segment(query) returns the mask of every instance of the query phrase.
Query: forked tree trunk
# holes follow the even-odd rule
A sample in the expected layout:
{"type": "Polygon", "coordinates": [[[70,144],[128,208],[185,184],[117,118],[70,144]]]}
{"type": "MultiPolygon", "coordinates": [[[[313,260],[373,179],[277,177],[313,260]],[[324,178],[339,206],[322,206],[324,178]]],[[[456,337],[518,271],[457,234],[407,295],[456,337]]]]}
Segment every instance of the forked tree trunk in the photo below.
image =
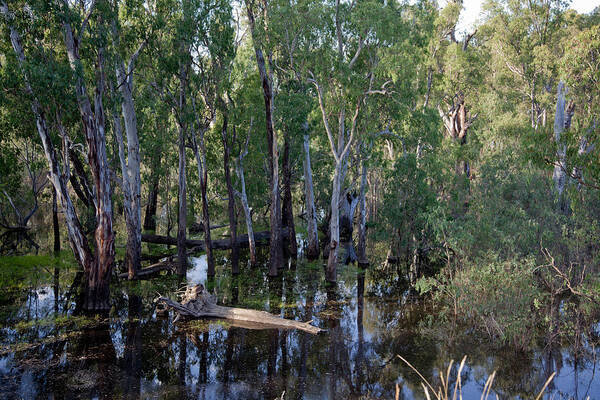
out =
{"type": "MultiPolygon", "coordinates": [[[[304,187],[305,191],[306,213],[308,241],[308,246],[306,252],[307,258],[310,260],[315,259],[319,257],[319,246],[317,225],[315,204],[314,193],[310,155],[310,143],[308,133],[305,133],[303,146],[304,148],[304,187]]],[[[308,125],[306,122],[305,126],[308,131],[308,125]]]]}
{"type": "Polygon", "coordinates": [[[70,64],[75,76],[75,86],[78,105],[82,121],[83,128],[88,146],[88,159],[95,187],[96,203],[96,216],[97,226],[95,232],[95,240],[96,256],[92,265],[85,270],[86,282],[86,292],[84,304],[84,309],[90,311],[105,311],[109,309],[109,287],[111,272],[114,260],[114,233],[112,223],[112,210],[110,180],[110,175],[106,152],[105,125],[105,117],[102,101],[104,84],[104,56],[102,47],[98,50],[97,63],[95,97],[93,110],[81,72],[83,68],[72,29],[68,21],[64,21],[63,26],[65,37],[65,43],[70,64]]]}
{"type": "Polygon", "coordinates": [[[270,244],[270,259],[269,276],[278,276],[278,269],[283,268],[283,257],[281,223],[281,212],[279,188],[278,144],[273,125],[273,97],[271,81],[266,69],[265,60],[255,28],[254,12],[253,5],[250,0],[246,0],[246,6],[256,59],[263,89],[265,108],[266,131],[269,148],[270,178],[270,197],[271,201],[270,210],[271,241],[270,244]]]}
{"type": "Polygon", "coordinates": [[[287,234],[285,242],[287,244],[286,251],[287,256],[294,258],[297,258],[297,244],[293,213],[293,205],[291,189],[291,179],[290,154],[289,132],[286,131],[284,141],[283,168],[283,192],[282,219],[282,225],[287,228],[287,234]]]}
{"type": "MultiPolygon", "coordinates": [[[[235,200],[230,171],[230,146],[228,138],[228,116],[226,110],[223,116],[223,124],[221,133],[224,152],[223,160],[224,164],[224,172],[228,195],[228,207],[229,231],[231,247],[231,254],[232,274],[239,274],[239,250],[236,239],[237,235],[237,223],[235,209],[235,200]]],[[[232,142],[235,142],[235,132],[234,135],[232,142]]]]}
{"type": "Polygon", "coordinates": [[[366,202],[367,180],[367,167],[366,160],[362,159],[361,175],[361,179],[359,199],[359,213],[358,236],[358,265],[365,266],[369,264],[366,254],[366,202]]]}
{"type": "MultiPolygon", "coordinates": [[[[137,120],[133,96],[133,69],[135,60],[142,46],[133,55],[127,67],[117,52],[116,61],[116,68],[117,86],[121,96],[121,108],[123,119],[125,123],[125,131],[127,139],[127,158],[125,159],[122,134],[118,135],[119,143],[119,149],[123,179],[124,196],[129,198],[125,201],[125,214],[127,233],[126,263],[130,279],[134,279],[141,264],[141,186],[139,141],[137,129],[137,120]]],[[[112,26],[113,39],[117,48],[119,45],[119,34],[114,20],[112,26]]]]}

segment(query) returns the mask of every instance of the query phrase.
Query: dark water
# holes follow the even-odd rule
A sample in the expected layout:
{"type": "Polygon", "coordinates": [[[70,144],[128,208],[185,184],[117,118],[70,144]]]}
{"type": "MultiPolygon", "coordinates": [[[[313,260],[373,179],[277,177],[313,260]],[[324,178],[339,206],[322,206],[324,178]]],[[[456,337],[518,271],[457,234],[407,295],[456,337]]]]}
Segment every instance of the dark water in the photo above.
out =
{"type": "MultiPolygon", "coordinates": [[[[68,293],[75,272],[61,270],[57,281],[51,270],[8,296],[12,301],[1,304],[0,398],[48,399],[95,398],[296,399],[394,398],[397,383],[401,399],[424,398],[419,379],[396,355],[404,356],[426,377],[437,385],[436,371],[467,354],[467,366],[462,373],[463,399],[479,398],[488,376],[496,370],[493,393],[502,398],[534,398],[552,371],[558,374],[547,391],[546,398],[600,398],[600,379],[595,362],[599,354],[587,338],[578,346],[547,342],[535,351],[523,352],[508,348],[500,350],[486,337],[479,337],[467,329],[435,328],[430,307],[422,303],[397,281],[370,271],[364,272],[352,266],[343,267],[337,288],[326,290],[321,265],[298,262],[295,269],[285,270],[281,279],[267,280],[263,269],[243,269],[243,275],[233,280],[222,266],[218,271],[220,279],[207,285],[216,287],[220,303],[265,310],[293,319],[309,321],[327,331],[318,335],[277,329],[248,330],[217,321],[172,324],[173,315],[157,316],[152,299],[159,294],[173,296],[178,284],[172,277],[162,277],[149,282],[112,285],[114,309],[107,318],[70,317],[76,298],[68,293]]],[[[197,284],[206,280],[202,258],[195,258],[187,279],[197,284]]],[[[457,375],[453,368],[452,382],[457,375]]]]}

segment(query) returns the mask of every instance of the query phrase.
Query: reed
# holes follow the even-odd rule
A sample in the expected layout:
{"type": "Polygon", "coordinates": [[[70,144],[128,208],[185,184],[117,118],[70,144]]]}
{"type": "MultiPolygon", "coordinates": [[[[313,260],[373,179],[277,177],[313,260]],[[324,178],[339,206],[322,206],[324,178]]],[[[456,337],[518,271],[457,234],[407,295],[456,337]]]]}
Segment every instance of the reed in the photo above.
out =
{"type": "MultiPolygon", "coordinates": [[[[465,364],[467,356],[463,357],[458,368],[456,381],[453,390],[450,386],[450,374],[455,360],[451,360],[447,368],[445,375],[440,370],[439,379],[439,383],[436,388],[406,359],[399,355],[397,356],[405,363],[419,376],[426,400],[462,400],[462,387],[461,374],[465,364]]],[[[481,394],[481,400],[487,400],[490,396],[492,385],[496,374],[495,370],[487,379],[481,394]]],[[[548,386],[555,376],[556,372],[553,372],[547,380],[537,396],[534,400],[540,400],[548,386]]],[[[400,386],[396,384],[395,400],[399,400],[400,392],[400,386]]],[[[498,394],[495,398],[498,399],[498,394]]]]}

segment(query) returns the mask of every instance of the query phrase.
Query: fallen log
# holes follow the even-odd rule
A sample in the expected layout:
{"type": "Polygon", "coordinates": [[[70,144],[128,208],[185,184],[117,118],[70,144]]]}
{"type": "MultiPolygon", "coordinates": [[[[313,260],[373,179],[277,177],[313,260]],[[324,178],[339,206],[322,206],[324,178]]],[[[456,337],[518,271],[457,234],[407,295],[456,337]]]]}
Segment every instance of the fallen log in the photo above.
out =
{"type": "MultiPolygon", "coordinates": [[[[175,262],[171,260],[160,262],[139,270],[136,275],[138,279],[144,279],[152,276],[162,271],[175,272],[176,268],[175,262]]],[[[124,273],[120,273],[118,276],[119,279],[128,279],[128,272],[124,273]]]]}
{"type": "MultiPolygon", "coordinates": [[[[142,242],[157,244],[172,245],[177,245],[177,239],[178,238],[158,235],[142,234],[142,242]]],[[[270,231],[254,232],[254,239],[257,246],[264,245],[268,245],[270,238],[270,231]]],[[[212,240],[212,249],[223,250],[231,249],[230,239],[212,240]]],[[[186,239],[186,247],[191,248],[195,248],[200,251],[205,251],[205,245],[204,240],[186,239]]],[[[249,248],[248,236],[247,234],[243,234],[236,237],[237,245],[241,248],[249,248]]]]}
{"type": "Polygon", "coordinates": [[[160,297],[156,302],[166,308],[170,308],[178,312],[175,322],[181,318],[220,318],[249,324],[255,328],[259,325],[266,328],[298,329],[313,334],[317,334],[322,330],[308,323],[292,320],[282,318],[264,311],[220,306],[216,304],[216,297],[205,291],[203,285],[194,285],[187,288],[183,297],[182,304],[165,297],[160,297]]]}
{"type": "MultiPolygon", "coordinates": [[[[193,222],[189,228],[190,235],[191,234],[196,234],[203,233],[204,231],[204,225],[200,223],[194,222],[194,224],[193,222]]],[[[228,224],[223,224],[219,225],[212,225],[210,226],[210,230],[212,230],[224,227],[229,226],[228,224]]]]}

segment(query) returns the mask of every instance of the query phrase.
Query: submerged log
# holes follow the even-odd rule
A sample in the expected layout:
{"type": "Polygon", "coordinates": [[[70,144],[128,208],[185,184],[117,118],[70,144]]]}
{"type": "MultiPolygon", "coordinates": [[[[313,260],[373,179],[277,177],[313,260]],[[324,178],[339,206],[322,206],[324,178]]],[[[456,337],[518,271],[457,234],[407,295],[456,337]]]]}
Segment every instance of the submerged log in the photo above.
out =
{"type": "MultiPolygon", "coordinates": [[[[158,244],[173,245],[177,245],[177,238],[158,235],[142,234],[142,242],[158,244]]],[[[270,238],[270,231],[254,232],[254,238],[257,246],[262,245],[268,245],[270,238]]],[[[231,249],[230,239],[225,239],[221,240],[212,240],[212,249],[226,250],[231,249]]],[[[185,242],[187,248],[195,248],[201,251],[205,250],[204,240],[199,240],[187,239],[185,242]]],[[[249,246],[248,241],[248,234],[241,234],[243,235],[238,235],[236,240],[237,244],[240,248],[246,248],[249,246]]]]}
{"type": "Polygon", "coordinates": [[[168,298],[160,297],[156,302],[167,308],[171,308],[179,313],[176,320],[183,318],[220,318],[250,324],[254,327],[260,325],[265,328],[299,329],[312,334],[320,333],[321,329],[308,323],[292,320],[282,318],[264,311],[228,307],[216,305],[216,297],[205,291],[203,285],[197,285],[188,287],[183,297],[182,304],[168,298]]]}

